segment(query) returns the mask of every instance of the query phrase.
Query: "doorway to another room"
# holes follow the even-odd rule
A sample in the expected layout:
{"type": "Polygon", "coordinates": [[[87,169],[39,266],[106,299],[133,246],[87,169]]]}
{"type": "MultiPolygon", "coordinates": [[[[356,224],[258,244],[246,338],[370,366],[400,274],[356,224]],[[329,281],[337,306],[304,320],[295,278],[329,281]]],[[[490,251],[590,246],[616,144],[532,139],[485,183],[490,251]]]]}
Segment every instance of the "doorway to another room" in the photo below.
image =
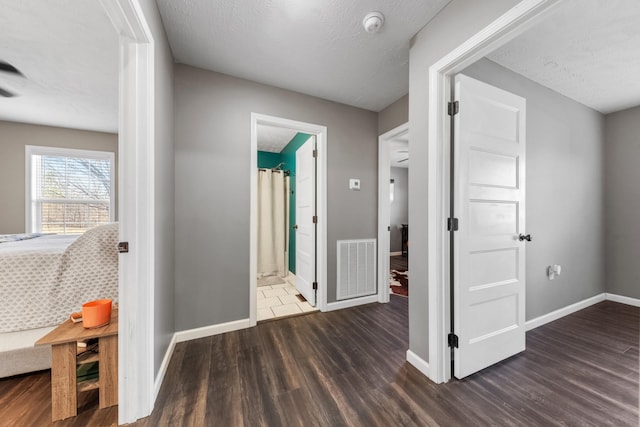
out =
{"type": "Polygon", "coordinates": [[[258,214],[257,295],[258,321],[287,316],[315,310],[315,295],[313,291],[313,283],[315,279],[312,269],[315,259],[310,259],[313,251],[297,251],[296,244],[299,234],[303,234],[303,244],[315,246],[315,235],[309,228],[297,224],[296,218],[301,217],[306,210],[311,210],[315,214],[312,203],[315,199],[315,187],[312,182],[315,177],[315,163],[302,161],[302,157],[312,158],[316,137],[296,130],[266,125],[258,125],[258,214]],[[300,278],[296,276],[297,261],[302,263],[300,278]],[[298,161],[303,164],[297,169],[298,161]],[[296,170],[300,171],[300,180],[296,170]]]}
{"type": "Polygon", "coordinates": [[[256,190],[252,197],[252,219],[252,226],[256,227],[251,239],[256,248],[252,253],[252,281],[255,280],[255,288],[252,292],[255,302],[255,310],[252,302],[251,312],[256,321],[264,321],[318,311],[320,306],[318,295],[318,207],[318,136],[312,129],[281,119],[274,118],[275,121],[255,121],[256,162],[255,179],[256,190]]]}
{"type": "Polygon", "coordinates": [[[408,122],[380,136],[379,141],[379,230],[378,234],[379,242],[379,283],[388,285],[379,287],[379,302],[388,302],[390,294],[407,298],[409,294],[409,278],[408,253],[409,249],[408,192],[409,144],[409,133],[408,122]]]}

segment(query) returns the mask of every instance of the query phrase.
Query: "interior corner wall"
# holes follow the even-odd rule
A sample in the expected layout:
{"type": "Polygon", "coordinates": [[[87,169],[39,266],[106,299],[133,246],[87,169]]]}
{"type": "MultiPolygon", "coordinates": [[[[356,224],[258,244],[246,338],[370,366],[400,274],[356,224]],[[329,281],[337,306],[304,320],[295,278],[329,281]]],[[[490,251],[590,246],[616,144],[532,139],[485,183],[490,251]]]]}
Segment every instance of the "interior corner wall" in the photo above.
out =
{"type": "MultiPolygon", "coordinates": [[[[2,201],[2,209],[0,209],[0,234],[16,234],[25,232],[25,210],[26,206],[25,145],[31,145],[115,152],[115,171],[118,171],[118,135],[116,134],[30,124],[5,121],[0,121],[0,197],[2,201]]],[[[116,205],[115,210],[117,219],[117,175],[116,173],[115,190],[116,205]]]]}
{"type": "Polygon", "coordinates": [[[141,0],[142,9],[154,39],[154,110],[155,120],[154,137],[155,141],[154,152],[154,218],[155,222],[154,239],[154,339],[154,373],[157,374],[175,332],[174,321],[174,238],[175,217],[174,144],[173,85],[173,58],[157,6],[155,0],[141,0]]]}
{"type": "Polygon", "coordinates": [[[605,216],[606,220],[605,231],[606,292],[632,298],[640,298],[640,264],[638,256],[640,252],[640,228],[637,223],[640,216],[640,163],[640,106],[611,114],[605,116],[605,216]]]}
{"type": "Polygon", "coordinates": [[[327,152],[327,196],[328,200],[327,277],[328,302],[336,301],[336,243],[338,239],[375,238],[377,230],[377,113],[184,65],[176,64],[174,70],[176,193],[176,252],[175,323],[178,331],[249,318],[249,294],[250,148],[252,112],[327,126],[328,131],[327,152]],[[348,178],[360,178],[362,191],[349,191],[348,178]]]}
{"type": "Polygon", "coordinates": [[[487,59],[482,59],[463,71],[463,74],[520,96],[526,99],[526,233],[531,234],[533,239],[526,247],[526,320],[532,319],[605,292],[604,209],[604,165],[605,119],[602,114],[536,83],[487,59]],[[546,275],[547,267],[554,264],[562,265],[562,274],[552,281],[546,275]]]}
{"type": "Polygon", "coordinates": [[[409,117],[411,167],[409,171],[409,216],[412,220],[409,232],[411,247],[409,258],[412,280],[411,296],[409,300],[409,347],[414,354],[427,362],[429,357],[429,338],[428,327],[429,321],[428,302],[428,266],[425,261],[428,257],[427,235],[429,214],[428,207],[429,197],[436,197],[428,193],[428,157],[429,67],[471,37],[518,3],[518,0],[453,0],[438,13],[411,41],[410,58],[409,117]]]}
{"type": "Polygon", "coordinates": [[[394,200],[390,202],[390,252],[400,252],[402,249],[402,224],[408,224],[408,168],[390,167],[390,178],[394,180],[394,200]]]}
{"type": "Polygon", "coordinates": [[[378,134],[381,135],[409,121],[409,96],[407,94],[397,100],[383,110],[378,113],[378,134]]]}

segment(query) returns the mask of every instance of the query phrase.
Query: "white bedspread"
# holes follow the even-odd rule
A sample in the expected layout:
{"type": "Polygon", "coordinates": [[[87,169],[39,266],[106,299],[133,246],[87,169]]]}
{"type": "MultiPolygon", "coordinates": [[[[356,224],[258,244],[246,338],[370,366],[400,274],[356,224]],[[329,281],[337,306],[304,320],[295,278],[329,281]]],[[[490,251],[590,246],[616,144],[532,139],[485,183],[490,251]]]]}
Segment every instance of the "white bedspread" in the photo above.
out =
{"type": "Polygon", "coordinates": [[[100,298],[111,298],[117,303],[118,281],[118,228],[117,223],[94,228],[79,237],[50,235],[24,241],[1,243],[0,248],[0,332],[11,332],[57,325],[66,319],[70,313],[80,310],[83,303],[100,298]]]}

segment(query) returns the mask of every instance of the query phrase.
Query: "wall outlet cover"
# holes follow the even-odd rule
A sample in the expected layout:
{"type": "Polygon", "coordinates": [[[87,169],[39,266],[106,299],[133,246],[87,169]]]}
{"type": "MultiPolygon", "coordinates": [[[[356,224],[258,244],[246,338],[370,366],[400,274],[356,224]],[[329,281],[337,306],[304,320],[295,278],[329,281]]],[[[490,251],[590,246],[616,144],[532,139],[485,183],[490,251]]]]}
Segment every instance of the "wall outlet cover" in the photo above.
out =
{"type": "Polygon", "coordinates": [[[352,190],[360,190],[360,180],[358,179],[350,179],[349,182],[349,189],[352,190]]]}

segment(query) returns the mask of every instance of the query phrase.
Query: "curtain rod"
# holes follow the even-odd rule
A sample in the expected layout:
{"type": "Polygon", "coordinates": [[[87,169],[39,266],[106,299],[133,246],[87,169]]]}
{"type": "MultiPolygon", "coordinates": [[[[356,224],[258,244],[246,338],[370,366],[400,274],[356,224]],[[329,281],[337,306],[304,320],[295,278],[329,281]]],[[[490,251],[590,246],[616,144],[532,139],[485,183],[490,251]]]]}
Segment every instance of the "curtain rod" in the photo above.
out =
{"type": "Polygon", "coordinates": [[[258,168],[259,171],[267,171],[278,172],[282,172],[286,175],[284,176],[290,176],[290,172],[289,170],[285,170],[272,168],[258,168]]]}

